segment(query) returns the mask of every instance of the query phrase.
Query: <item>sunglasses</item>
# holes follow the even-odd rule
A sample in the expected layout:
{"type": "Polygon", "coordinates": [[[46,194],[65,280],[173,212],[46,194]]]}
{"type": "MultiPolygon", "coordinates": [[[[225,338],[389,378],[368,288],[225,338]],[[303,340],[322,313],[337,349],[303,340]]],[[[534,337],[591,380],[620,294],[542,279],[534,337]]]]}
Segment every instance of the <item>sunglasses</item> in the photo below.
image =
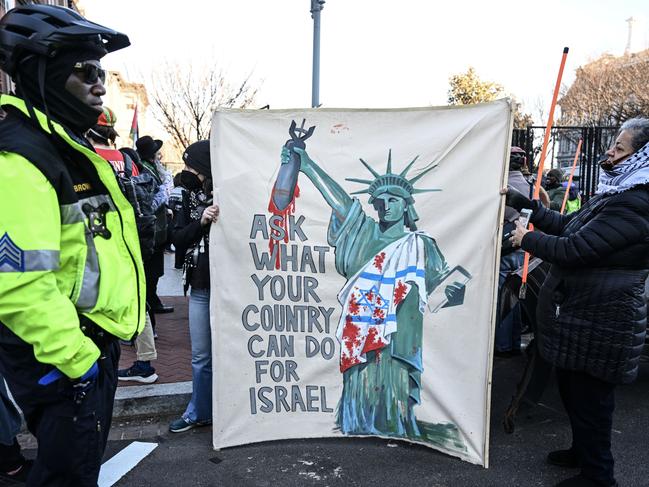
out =
{"type": "Polygon", "coordinates": [[[73,67],[73,71],[81,75],[84,83],[91,85],[95,84],[99,80],[101,80],[102,84],[105,84],[106,78],[106,71],[100,67],[90,63],[86,62],[77,62],[73,67]]]}
{"type": "Polygon", "coordinates": [[[525,162],[526,158],[526,156],[520,153],[514,153],[510,155],[510,160],[512,161],[521,162],[525,162]]]}

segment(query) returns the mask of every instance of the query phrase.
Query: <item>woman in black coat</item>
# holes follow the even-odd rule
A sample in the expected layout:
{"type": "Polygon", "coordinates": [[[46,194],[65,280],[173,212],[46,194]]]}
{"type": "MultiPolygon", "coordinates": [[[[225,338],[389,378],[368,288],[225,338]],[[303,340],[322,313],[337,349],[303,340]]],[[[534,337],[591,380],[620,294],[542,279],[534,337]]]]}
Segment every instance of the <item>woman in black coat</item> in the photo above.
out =
{"type": "Polygon", "coordinates": [[[212,349],[210,319],[209,231],[212,223],[217,221],[219,216],[219,207],[213,203],[209,140],[194,142],[184,151],[183,158],[186,167],[181,173],[180,181],[184,188],[181,208],[175,213],[174,245],[177,252],[185,256],[184,292],[191,287],[189,303],[189,323],[192,357],[192,397],[182,416],[171,422],[169,426],[170,432],[177,433],[212,423],[212,349]]]}
{"type": "Polygon", "coordinates": [[[548,456],[549,463],[565,467],[581,467],[581,474],[560,482],[557,486],[615,486],[611,448],[611,434],[615,384],[631,383],[636,377],[647,325],[647,279],[649,269],[649,119],[632,119],[623,124],[603,163],[597,193],[577,212],[566,215],[546,209],[537,201],[532,201],[510,188],[507,192],[507,204],[518,209],[531,208],[535,231],[529,231],[519,225],[511,238],[513,244],[553,265],[540,291],[537,311],[539,351],[543,358],[555,366],[561,398],[571,423],[573,441],[570,449],[551,452],[548,456]]]}

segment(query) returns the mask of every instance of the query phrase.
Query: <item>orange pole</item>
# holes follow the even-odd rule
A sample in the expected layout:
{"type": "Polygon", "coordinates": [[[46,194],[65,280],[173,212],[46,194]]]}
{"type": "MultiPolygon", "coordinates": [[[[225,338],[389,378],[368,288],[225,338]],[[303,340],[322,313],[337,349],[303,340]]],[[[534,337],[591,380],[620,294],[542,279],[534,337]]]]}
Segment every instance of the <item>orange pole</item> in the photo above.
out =
{"type": "MultiPolygon", "coordinates": [[[[569,48],[564,47],[559,71],[555,85],[554,91],[547,122],[541,153],[541,158],[538,166],[537,179],[534,187],[533,198],[538,200],[540,191],[540,186],[542,177],[546,154],[554,118],[554,113],[556,106],[562,78],[569,48]]],[[[521,287],[519,293],[519,299],[524,299],[526,293],[527,281],[529,266],[530,254],[525,252],[521,287]]],[[[533,225],[530,225],[530,230],[533,230],[533,225]]]]}
{"type": "Polygon", "coordinates": [[[570,188],[572,183],[574,173],[576,169],[577,162],[579,157],[583,139],[580,139],[577,147],[574,160],[571,169],[566,190],[563,200],[561,208],[561,213],[563,214],[566,206],[570,188]]]}

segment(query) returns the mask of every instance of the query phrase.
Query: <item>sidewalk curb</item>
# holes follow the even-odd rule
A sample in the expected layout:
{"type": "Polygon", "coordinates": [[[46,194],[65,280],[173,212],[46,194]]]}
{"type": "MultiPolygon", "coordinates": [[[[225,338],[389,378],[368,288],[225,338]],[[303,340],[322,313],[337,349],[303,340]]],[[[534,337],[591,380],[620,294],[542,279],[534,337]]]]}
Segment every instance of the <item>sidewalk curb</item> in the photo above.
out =
{"type": "Polygon", "coordinates": [[[117,388],[114,404],[113,419],[123,419],[141,416],[168,416],[183,413],[191,397],[192,391],[192,381],[175,383],[143,385],[139,386],[121,386],[117,388]]]}
{"type": "MultiPolygon", "coordinates": [[[[171,416],[180,415],[184,412],[192,394],[192,381],[164,384],[154,384],[142,386],[123,386],[117,388],[114,401],[113,422],[126,420],[144,416],[171,416]]],[[[29,433],[21,410],[10,395],[10,399],[20,412],[22,418],[20,431],[23,446],[29,444],[31,448],[36,448],[37,444],[35,439],[29,433]]]]}

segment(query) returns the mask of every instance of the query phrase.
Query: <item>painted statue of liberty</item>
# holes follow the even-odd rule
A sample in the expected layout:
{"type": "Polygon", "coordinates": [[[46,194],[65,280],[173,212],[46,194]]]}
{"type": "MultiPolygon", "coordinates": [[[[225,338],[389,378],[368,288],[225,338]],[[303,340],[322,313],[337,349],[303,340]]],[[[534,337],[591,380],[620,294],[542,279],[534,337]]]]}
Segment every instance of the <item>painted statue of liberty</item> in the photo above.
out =
{"type": "MultiPolygon", "coordinates": [[[[297,129],[293,122],[289,131],[292,138],[282,148],[282,166],[272,193],[276,206],[280,207],[293,199],[298,170],[310,179],[332,210],[327,236],[329,245],[335,248],[335,269],[348,280],[337,297],[343,309],[336,334],[341,346],[340,370],[343,375],[343,391],[337,411],[337,427],[345,434],[391,436],[436,443],[446,448],[465,450],[457,429],[453,424],[431,424],[417,421],[413,408],[420,402],[422,364],[423,315],[429,295],[437,288],[448,282],[449,268],[434,239],[416,228],[418,217],[414,207],[414,194],[435,190],[414,188],[414,184],[431,169],[425,170],[409,180],[406,175],[417,159],[412,160],[400,173],[393,172],[390,149],[385,174],[380,174],[361,158],[362,163],[372,175],[372,179],[346,178],[350,181],[366,184],[367,188],[351,194],[369,194],[369,202],[378,213],[378,220],[365,213],[358,199],[351,196],[308,155],[304,141],[314,132],[297,129]]],[[[445,307],[463,304],[464,284],[452,280],[443,291],[445,307]]],[[[462,268],[457,268],[467,279],[471,277],[462,268]]]]}

